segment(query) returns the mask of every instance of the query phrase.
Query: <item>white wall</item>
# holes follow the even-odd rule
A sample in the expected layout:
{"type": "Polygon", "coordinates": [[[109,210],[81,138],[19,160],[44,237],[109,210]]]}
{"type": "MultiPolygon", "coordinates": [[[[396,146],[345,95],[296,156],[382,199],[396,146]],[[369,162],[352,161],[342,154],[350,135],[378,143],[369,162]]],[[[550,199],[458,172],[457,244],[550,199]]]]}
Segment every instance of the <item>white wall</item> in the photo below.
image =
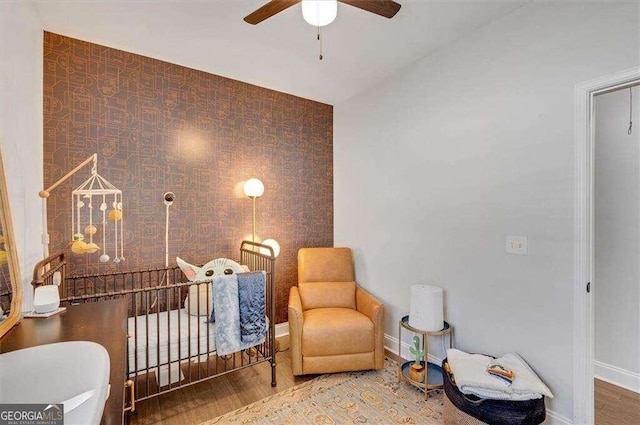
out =
{"type": "Polygon", "coordinates": [[[8,185],[8,191],[24,288],[24,298],[23,309],[31,309],[31,275],[34,264],[42,259],[41,230],[41,203],[38,193],[42,188],[43,177],[42,96],[43,32],[40,20],[32,4],[25,2],[0,2],[0,139],[8,185]]]}
{"type": "Polygon", "coordinates": [[[594,272],[595,349],[596,371],[603,378],[630,388],[629,376],[636,375],[635,391],[640,391],[640,128],[640,87],[634,87],[633,91],[634,129],[632,135],[628,135],[630,98],[628,89],[605,94],[596,97],[594,176],[594,211],[595,229],[594,272]],[[621,374],[620,369],[627,372],[621,374]]]}
{"type": "Polygon", "coordinates": [[[352,246],[356,252],[357,281],[385,301],[386,333],[397,336],[397,321],[409,311],[410,285],[422,282],[445,287],[446,318],[454,325],[458,348],[497,355],[511,351],[520,352],[551,388],[556,397],[548,406],[559,415],[572,418],[573,188],[573,96],[575,83],[640,65],[639,3],[532,3],[421,60],[374,89],[334,107],[335,245],[352,246]],[[523,235],[529,237],[529,256],[505,255],[505,235],[523,235]]]}

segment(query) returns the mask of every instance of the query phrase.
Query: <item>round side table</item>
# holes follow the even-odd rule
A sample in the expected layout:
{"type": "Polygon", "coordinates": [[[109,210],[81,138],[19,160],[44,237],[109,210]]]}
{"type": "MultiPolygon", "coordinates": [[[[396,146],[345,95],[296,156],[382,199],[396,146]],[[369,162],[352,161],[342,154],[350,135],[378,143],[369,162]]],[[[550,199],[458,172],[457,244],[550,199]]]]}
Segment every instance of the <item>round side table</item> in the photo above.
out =
{"type": "Polygon", "coordinates": [[[449,347],[453,348],[453,328],[448,322],[444,321],[444,328],[439,331],[428,331],[416,328],[409,325],[409,315],[402,317],[399,323],[399,344],[398,353],[401,354],[402,342],[402,333],[403,329],[421,335],[423,349],[425,354],[425,378],[424,382],[419,382],[411,379],[409,371],[411,365],[414,361],[408,361],[401,363],[398,367],[398,375],[399,381],[405,381],[418,388],[422,389],[425,393],[425,400],[428,400],[428,392],[437,389],[442,389],[444,385],[441,366],[437,364],[427,361],[428,347],[428,337],[433,336],[442,336],[443,340],[443,347],[445,335],[449,335],[449,347]]]}

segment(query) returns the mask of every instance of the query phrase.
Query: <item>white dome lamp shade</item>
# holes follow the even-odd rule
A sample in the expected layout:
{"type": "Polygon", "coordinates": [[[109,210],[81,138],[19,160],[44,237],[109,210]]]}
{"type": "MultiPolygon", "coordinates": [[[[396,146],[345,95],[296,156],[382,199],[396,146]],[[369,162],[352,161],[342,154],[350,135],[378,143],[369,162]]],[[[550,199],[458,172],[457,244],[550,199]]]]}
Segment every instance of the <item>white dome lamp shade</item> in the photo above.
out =
{"type": "MultiPolygon", "coordinates": [[[[280,246],[278,242],[274,239],[270,238],[263,241],[262,244],[270,247],[273,249],[273,253],[274,257],[278,257],[278,256],[280,252],[280,246]]],[[[262,248],[260,250],[262,254],[266,255],[270,255],[270,253],[268,249],[262,248]]]]}
{"type": "Polygon", "coordinates": [[[245,182],[243,188],[245,195],[251,198],[254,198],[262,196],[264,192],[264,184],[259,179],[255,178],[251,178],[245,182]]]}
{"type": "Polygon", "coordinates": [[[337,15],[337,0],[302,0],[302,12],[304,20],[311,25],[319,27],[328,25],[334,21],[337,15]]]}

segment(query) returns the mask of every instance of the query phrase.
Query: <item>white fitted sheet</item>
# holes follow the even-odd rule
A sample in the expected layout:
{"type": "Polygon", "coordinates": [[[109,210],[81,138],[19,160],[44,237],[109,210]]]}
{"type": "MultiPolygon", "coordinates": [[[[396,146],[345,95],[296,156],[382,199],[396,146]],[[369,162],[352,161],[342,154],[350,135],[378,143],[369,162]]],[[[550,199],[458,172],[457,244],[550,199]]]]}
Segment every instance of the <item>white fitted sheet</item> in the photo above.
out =
{"type": "Polygon", "coordinates": [[[215,352],[215,333],[216,327],[215,323],[209,323],[206,316],[197,316],[189,315],[185,309],[181,309],[128,318],[128,333],[132,336],[128,339],[129,371],[130,375],[136,371],[141,371],[171,362],[186,360],[201,355],[215,352]],[[137,346],[137,365],[136,361],[136,344],[137,346]],[[137,339],[133,336],[137,335],[137,339]]]}

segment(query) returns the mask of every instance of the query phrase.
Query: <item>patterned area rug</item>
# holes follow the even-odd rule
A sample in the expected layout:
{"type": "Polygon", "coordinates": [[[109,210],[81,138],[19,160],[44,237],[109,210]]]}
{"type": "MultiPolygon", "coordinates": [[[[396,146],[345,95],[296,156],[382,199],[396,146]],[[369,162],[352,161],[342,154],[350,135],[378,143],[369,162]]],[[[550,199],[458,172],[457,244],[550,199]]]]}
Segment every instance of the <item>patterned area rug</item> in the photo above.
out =
{"type": "Polygon", "coordinates": [[[389,359],[385,359],[385,368],[378,371],[354,372],[322,375],[312,380],[209,421],[200,425],[221,424],[281,424],[302,425],[306,424],[319,425],[346,424],[414,424],[437,425],[442,424],[442,391],[431,392],[428,401],[423,400],[425,393],[405,382],[399,384],[397,374],[397,363],[389,359]]]}

